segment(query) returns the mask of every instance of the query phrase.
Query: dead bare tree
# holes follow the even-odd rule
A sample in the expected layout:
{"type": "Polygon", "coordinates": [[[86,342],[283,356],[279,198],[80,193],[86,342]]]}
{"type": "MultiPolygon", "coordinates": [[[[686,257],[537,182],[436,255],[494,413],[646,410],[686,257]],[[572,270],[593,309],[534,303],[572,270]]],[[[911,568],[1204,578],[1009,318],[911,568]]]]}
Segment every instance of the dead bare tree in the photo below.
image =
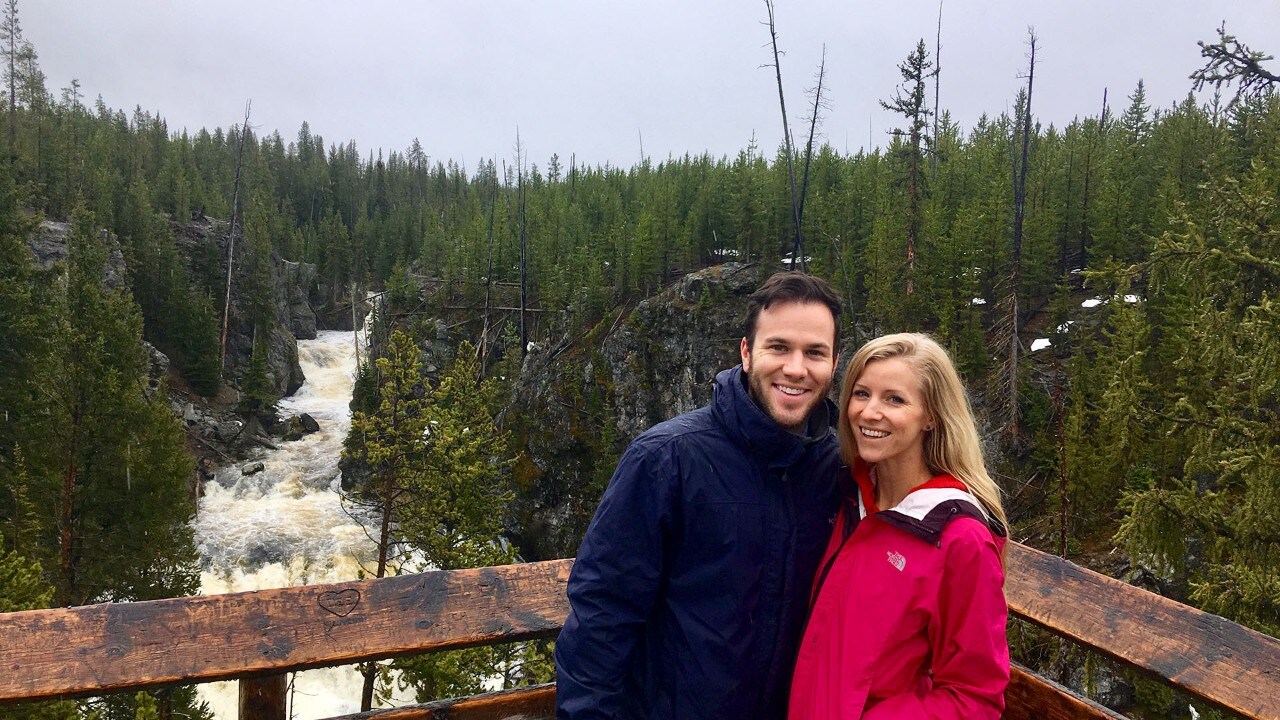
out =
{"type": "Polygon", "coordinates": [[[225,369],[226,342],[228,330],[236,231],[245,142],[250,128],[249,124],[251,105],[251,99],[246,102],[244,119],[241,125],[231,208],[231,214],[228,238],[226,284],[220,343],[220,375],[225,369]]]}
{"type": "Polygon", "coordinates": [[[22,49],[23,41],[16,0],[6,0],[0,32],[0,37],[5,42],[4,51],[6,57],[9,95],[8,100],[8,146],[10,165],[16,162],[17,151],[16,147],[16,132],[17,126],[16,105],[18,73],[17,62],[22,49]]]}
{"type": "MultiPolygon", "coordinates": [[[[797,214],[797,227],[802,222],[809,181],[809,174],[815,138],[820,119],[820,112],[828,107],[822,93],[825,79],[825,69],[826,47],[824,42],[820,65],[817,73],[815,86],[808,91],[812,94],[813,101],[808,138],[805,151],[801,187],[799,195],[799,206],[797,214]]],[[[800,236],[797,230],[797,243],[793,249],[793,267],[795,258],[800,257],[802,270],[805,266],[804,258],[799,255],[801,248],[798,242],[800,236]]]]}
{"type": "Polygon", "coordinates": [[[1029,64],[1025,102],[1022,108],[1021,127],[1021,149],[1017,180],[1014,193],[1014,217],[1009,284],[1009,335],[1007,371],[1009,424],[1008,429],[1011,435],[1017,435],[1019,394],[1018,380],[1020,341],[1019,333],[1020,327],[1018,291],[1019,291],[1029,149],[1032,119],[1032,97],[1037,45],[1038,40],[1033,28],[1028,28],[1029,64]]]}
{"type": "Polygon", "coordinates": [[[488,341],[490,332],[491,318],[490,319],[493,263],[494,227],[499,188],[496,162],[491,162],[491,169],[493,173],[493,186],[488,219],[488,250],[485,283],[485,300],[482,333],[479,346],[481,379],[487,371],[488,341]]]}
{"type": "Polygon", "coordinates": [[[940,76],[941,66],[940,62],[942,14],[943,0],[939,0],[939,4],[933,74],[935,90],[935,100],[933,108],[933,125],[932,129],[933,143],[933,152],[930,159],[930,171],[936,178],[937,168],[939,123],[940,107],[940,76]]]}
{"type": "Polygon", "coordinates": [[[938,176],[938,115],[942,114],[940,103],[942,99],[942,0],[938,0],[938,36],[933,42],[933,155],[929,156],[929,173],[935,180],[938,176]]]}
{"type": "Polygon", "coordinates": [[[522,358],[527,354],[528,346],[528,334],[526,321],[527,295],[527,267],[528,263],[527,242],[526,195],[523,183],[524,165],[524,151],[517,128],[516,148],[517,174],[517,187],[519,203],[519,246],[520,268],[520,314],[519,325],[520,331],[521,353],[522,358]]]}
{"type": "Polygon", "coordinates": [[[768,22],[773,58],[772,66],[775,70],[784,132],[784,139],[792,204],[792,212],[795,234],[792,255],[792,269],[798,260],[801,264],[801,269],[804,269],[803,258],[803,242],[800,223],[800,206],[795,174],[793,145],[786,108],[780,66],[780,54],[778,48],[774,8],[772,0],[765,0],[768,16],[768,22]]]}
{"type": "Polygon", "coordinates": [[[916,47],[898,67],[903,80],[891,101],[881,100],[879,104],[884,109],[901,115],[909,124],[908,130],[893,130],[894,135],[907,138],[906,145],[893,151],[906,162],[906,176],[904,180],[907,193],[907,219],[905,296],[912,296],[914,292],[915,260],[916,251],[923,226],[923,199],[928,193],[928,180],[924,172],[924,153],[931,152],[930,138],[926,131],[930,112],[925,101],[925,82],[931,75],[931,64],[922,37],[916,47]]]}
{"type": "Polygon", "coordinates": [[[1058,555],[1066,560],[1068,544],[1068,526],[1070,514],[1069,478],[1064,417],[1066,410],[1062,370],[1059,363],[1055,362],[1053,369],[1054,390],[1053,394],[1056,444],[1059,463],[1058,468],[1059,532],[1058,555]]]}

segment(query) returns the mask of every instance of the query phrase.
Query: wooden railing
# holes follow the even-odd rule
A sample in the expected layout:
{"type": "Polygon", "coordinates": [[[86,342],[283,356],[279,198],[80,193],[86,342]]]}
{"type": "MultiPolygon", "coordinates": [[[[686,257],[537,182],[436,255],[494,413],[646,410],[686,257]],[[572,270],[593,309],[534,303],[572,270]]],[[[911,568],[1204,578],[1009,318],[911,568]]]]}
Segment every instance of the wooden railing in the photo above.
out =
{"type": "MultiPolygon", "coordinates": [[[[285,718],[284,678],[288,672],[456,648],[555,636],[568,612],[564,589],[572,563],[571,559],[500,567],[419,574],[373,580],[198,597],[0,614],[0,702],[31,701],[233,679],[240,680],[241,718],[285,718]]],[[[1012,613],[1210,703],[1250,718],[1280,720],[1280,644],[1278,640],[1025,547],[1009,545],[1006,591],[1012,613]]],[[[555,688],[549,685],[352,716],[394,720],[441,718],[486,720],[510,717],[553,718],[555,688]]],[[[1113,718],[1117,715],[1017,666],[1007,695],[1006,719],[1113,718]]]]}

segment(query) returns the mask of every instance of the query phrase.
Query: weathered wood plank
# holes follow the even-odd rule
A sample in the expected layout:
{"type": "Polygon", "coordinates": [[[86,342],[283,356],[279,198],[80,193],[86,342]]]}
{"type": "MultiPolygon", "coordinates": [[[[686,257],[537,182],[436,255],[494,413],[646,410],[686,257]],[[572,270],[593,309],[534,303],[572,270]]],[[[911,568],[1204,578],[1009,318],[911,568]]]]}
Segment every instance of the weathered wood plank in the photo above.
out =
{"type": "Polygon", "coordinates": [[[457,699],[435,701],[430,703],[399,708],[372,711],[336,717],[328,720],[508,720],[515,717],[524,720],[552,720],[555,715],[555,683],[547,684],[490,693],[457,699]]]}
{"type": "Polygon", "coordinates": [[[1122,716],[1092,701],[1079,697],[1063,686],[1036,674],[1015,663],[1011,670],[1010,683],[1005,693],[1006,709],[1003,720],[1125,720],[1122,716]]]}
{"type": "Polygon", "coordinates": [[[427,573],[372,580],[135,603],[116,603],[0,615],[0,700],[30,700],[172,684],[200,682],[342,664],[421,652],[556,635],[569,611],[564,591],[572,561],[561,560],[499,567],[427,573]]]}
{"type": "Polygon", "coordinates": [[[287,720],[287,696],[288,678],[287,674],[273,674],[265,676],[241,679],[238,684],[238,720],[287,720]]]}
{"type": "Polygon", "coordinates": [[[1280,641],[1226,620],[1091,571],[1045,553],[1010,542],[1006,558],[1006,593],[1012,613],[1104,654],[1117,661],[1163,679],[1187,693],[1243,715],[1264,720],[1280,720],[1280,641]]]}
{"type": "MultiPolygon", "coordinates": [[[[440,720],[446,717],[450,720],[504,720],[515,717],[536,720],[555,717],[555,684],[548,684],[453,700],[439,701],[421,705],[340,716],[328,720],[440,720]]],[[[1095,703],[1078,697],[1063,687],[1015,665],[1006,699],[1005,720],[1125,720],[1118,715],[1095,703]]]]}

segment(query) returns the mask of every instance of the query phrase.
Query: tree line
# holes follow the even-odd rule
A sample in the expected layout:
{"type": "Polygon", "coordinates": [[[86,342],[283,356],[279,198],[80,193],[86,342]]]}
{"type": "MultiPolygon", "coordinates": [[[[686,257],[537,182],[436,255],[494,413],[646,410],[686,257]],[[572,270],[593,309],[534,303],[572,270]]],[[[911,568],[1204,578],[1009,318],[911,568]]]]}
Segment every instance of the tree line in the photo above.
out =
{"type": "MultiPolygon", "coordinates": [[[[195,217],[241,218],[230,230],[246,240],[240,263],[262,268],[272,253],[318,267],[316,298],[333,310],[372,289],[385,289],[409,316],[430,301],[477,317],[480,377],[501,354],[522,351],[500,313],[531,309],[529,341],[575,337],[689,271],[732,260],[775,267],[801,263],[842,290],[855,339],[902,329],[929,330],[951,349],[985,418],[1018,535],[1072,557],[1100,538],[1116,539],[1165,592],[1272,634],[1280,633],[1280,545],[1277,540],[1280,315],[1273,296],[1280,267],[1280,102],[1263,57],[1220,29],[1196,83],[1217,92],[1153,109],[1141,81],[1113,108],[1106,99],[1061,128],[1034,119],[1031,71],[1009,110],[961,128],[943,108],[927,107],[925,87],[938,79],[923,41],[902,62],[903,88],[884,104],[903,119],[885,147],[845,153],[820,143],[796,163],[751,137],[734,157],[690,154],[622,167],[580,164],[575,157],[486,159],[473,168],[427,156],[416,140],[404,151],[362,151],[355,142],[328,143],[305,122],[292,139],[242,123],[223,130],[175,131],[157,114],[87,104],[74,80],[55,97],[18,22],[16,0],[7,0],[0,28],[6,132],[0,191],[0,506],[0,604],[7,608],[174,596],[195,591],[196,559],[190,537],[189,458],[161,391],[148,388],[149,361],[140,338],[165,351],[195,390],[211,396],[224,381],[250,388],[253,378],[224,377],[217,354],[226,259],[216,246],[185,248],[174,233],[195,217]],[[35,267],[24,241],[40,217],[69,222],[68,257],[51,271],[35,267]],[[102,228],[118,239],[126,276],[117,283],[106,270],[111,249],[102,228]],[[793,165],[804,167],[803,197],[793,200],[793,165]],[[421,288],[444,288],[425,301],[421,288]]],[[[398,369],[373,366],[357,433],[372,433],[398,369]]],[[[449,562],[509,559],[505,550],[473,548],[464,533],[449,562]]],[[[271,304],[260,279],[236,290],[262,323],[271,304]]],[[[402,527],[436,543],[449,535],[430,523],[402,527]]],[[[382,482],[427,483],[413,467],[409,476],[387,470],[382,482]]],[[[411,355],[390,341],[383,360],[411,355]]],[[[500,503],[505,491],[489,487],[483,498],[500,503]]],[[[503,448],[502,462],[514,462],[519,448],[503,448]]]]}

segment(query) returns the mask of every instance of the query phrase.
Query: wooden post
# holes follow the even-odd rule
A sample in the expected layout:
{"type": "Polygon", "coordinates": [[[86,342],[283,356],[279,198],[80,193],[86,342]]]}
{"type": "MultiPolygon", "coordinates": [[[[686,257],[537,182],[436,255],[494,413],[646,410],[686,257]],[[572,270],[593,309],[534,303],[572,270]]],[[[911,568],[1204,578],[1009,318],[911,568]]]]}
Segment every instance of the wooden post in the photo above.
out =
{"type": "Polygon", "coordinates": [[[239,680],[239,707],[238,714],[239,720],[287,720],[287,674],[268,675],[239,680]]]}

